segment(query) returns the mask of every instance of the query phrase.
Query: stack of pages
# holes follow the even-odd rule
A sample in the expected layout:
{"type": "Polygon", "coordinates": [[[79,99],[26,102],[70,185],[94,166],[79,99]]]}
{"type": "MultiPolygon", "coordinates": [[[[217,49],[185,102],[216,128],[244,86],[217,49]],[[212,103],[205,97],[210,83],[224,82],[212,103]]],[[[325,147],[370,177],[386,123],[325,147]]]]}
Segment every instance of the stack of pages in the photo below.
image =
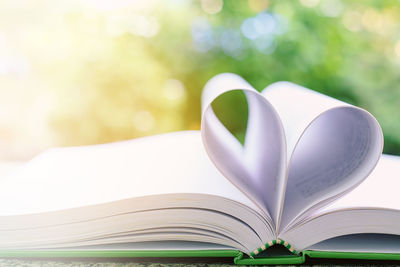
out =
{"type": "Polygon", "coordinates": [[[239,76],[232,74],[220,74],[209,81],[203,90],[201,131],[182,131],[109,144],[51,149],[25,163],[7,166],[0,173],[0,257],[232,257],[237,264],[300,263],[308,257],[374,259],[400,259],[400,157],[382,155],[383,141],[382,130],[374,117],[366,111],[288,82],[273,83],[260,93],[239,76]],[[241,90],[246,97],[248,108],[247,128],[244,143],[239,142],[217,117],[212,108],[214,100],[233,90],[241,90]],[[288,253],[272,256],[266,252],[277,244],[285,245],[288,253]]]}

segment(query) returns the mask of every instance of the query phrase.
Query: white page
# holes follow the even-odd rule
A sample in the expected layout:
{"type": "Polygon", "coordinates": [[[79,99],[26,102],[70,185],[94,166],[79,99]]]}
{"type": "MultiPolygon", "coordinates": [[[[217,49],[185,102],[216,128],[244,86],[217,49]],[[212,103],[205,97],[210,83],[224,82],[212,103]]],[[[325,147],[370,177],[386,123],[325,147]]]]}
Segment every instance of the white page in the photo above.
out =
{"type": "Polygon", "coordinates": [[[366,180],[363,181],[359,186],[349,193],[318,212],[319,214],[327,211],[350,208],[383,208],[400,210],[400,195],[399,191],[400,185],[400,156],[382,155],[376,167],[366,180]]]}
{"type": "Polygon", "coordinates": [[[203,142],[211,159],[218,168],[228,179],[266,211],[270,214],[276,226],[279,213],[279,202],[283,193],[283,178],[285,174],[286,151],[283,129],[277,114],[269,102],[241,77],[233,74],[225,73],[212,78],[205,86],[202,96],[202,108],[203,112],[202,125],[203,142]],[[238,89],[243,90],[247,99],[249,110],[249,115],[244,148],[218,119],[212,110],[211,103],[219,96],[226,92],[238,89]]]}
{"type": "Polygon", "coordinates": [[[288,82],[276,82],[266,87],[262,92],[262,93],[274,107],[278,113],[283,125],[285,132],[287,144],[287,155],[290,157],[301,135],[314,119],[324,112],[333,108],[346,106],[350,106],[350,105],[333,98],[324,95],[295,84],[288,82]]]}
{"type": "Polygon", "coordinates": [[[188,193],[213,194],[240,202],[256,210],[258,209],[245,195],[228,181],[213,165],[204,150],[201,140],[200,131],[185,131],[102,145],[63,148],[53,149],[40,155],[26,164],[18,171],[0,178],[0,216],[15,215],[59,210],[103,203],[124,199],[143,196],[174,193],[188,193]]]}
{"type": "Polygon", "coordinates": [[[358,185],[371,171],[379,158],[383,145],[383,136],[379,125],[375,119],[366,111],[291,83],[285,82],[280,82],[267,87],[262,94],[271,102],[276,109],[283,123],[287,140],[287,151],[290,159],[288,163],[288,177],[282,214],[281,228],[284,228],[305,211],[310,211],[322,205],[358,185]]]}
{"type": "Polygon", "coordinates": [[[350,235],[341,236],[329,239],[313,245],[307,249],[311,250],[324,251],[331,251],[354,252],[381,253],[400,253],[400,235],[378,234],[354,234],[350,235]]]}
{"type": "Polygon", "coordinates": [[[3,176],[9,175],[13,172],[18,171],[25,162],[19,161],[0,161],[0,177],[5,177],[3,176]]]}
{"type": "Polygon", "coordinates": [[[60,250],[63,251],[74,251],[81,250],[86,251],[90,250],[95,251],[103,250],[106,251],[115,250],[119,251],[124,250],[136,250],[134,251],[143,250],[234,250],[235,248],[222,245],[218,244],[201,242],[181,241],[157,241],[155,242],[141,242],[123,243],[107,244],[87,246],[81,246],[66,248],[49,249],[45,249],[45,251],[51,250],[54,251],[60,250]]]}

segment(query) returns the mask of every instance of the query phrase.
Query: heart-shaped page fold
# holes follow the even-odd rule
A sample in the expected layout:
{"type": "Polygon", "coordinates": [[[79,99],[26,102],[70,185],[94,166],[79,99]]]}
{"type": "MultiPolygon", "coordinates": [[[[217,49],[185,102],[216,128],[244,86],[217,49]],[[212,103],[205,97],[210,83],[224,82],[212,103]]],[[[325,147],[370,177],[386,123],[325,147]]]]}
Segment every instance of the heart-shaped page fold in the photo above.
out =
{"type": "Polygon", "coordinates": [[[284,81],[270,86],[263,91],[263,95],[274,105],[282,121],[287,138],[287,151],[290,159],[288,165],[288,175],[280,226],[282,232],[320,207],[327,204],[353,189],[366,178],[373,169],[378,161],[383,147],[383,136],[382,131],[377,121],[371,114],[364,110],[339,101],[299,86],[284,81]]]}
{"type": "Polygon", "coordinates": [[[202,109],[203,113],[201,131],[204,145],[208,154],[218,169],[235,185],[264,210],[266,215],[271,217],[276,226],[280,211],[278,207],[283,195],[283,184],[286,168],[286,147],[283,129],[279,117],[270,103],[248,83],[237,75],[226,73],[214,77],[205,86],[202,97],[202,109]],[[248,104],[248,116],[245,140],[243,146],[225,127],[216,116],[211,105],[215,99],[232,90],[243,90],[248,104]]]}

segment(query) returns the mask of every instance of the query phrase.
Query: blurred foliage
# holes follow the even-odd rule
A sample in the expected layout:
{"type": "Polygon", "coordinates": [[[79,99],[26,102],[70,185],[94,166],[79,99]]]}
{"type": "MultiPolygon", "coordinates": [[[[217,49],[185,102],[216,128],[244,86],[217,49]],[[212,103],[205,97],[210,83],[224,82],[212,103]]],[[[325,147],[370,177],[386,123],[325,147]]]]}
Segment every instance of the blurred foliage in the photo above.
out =
{"type": "Polygon", "coordinates": [[[245,144],[245,139],[247,126],[248,116],[248,105],[246,97],[242,90],[234,90],[225,93],[215,99],[212,104],[212,108],[214,113],[221,123],[236,137],[239,142],[243,145],[245,144]]]}
{"type": "MultiPolygon", "coordinates": [[[[252,0],[224,1],[220,0],[130,1],[123,0],[111,1],[80,0],[70,1],[6,1],[0,2],[0,145],[1,157],[16,158],[28,157],[48,146],[102,143],[171,131],[200,128],[200,97],[203,86],[212,76],[222,72],[233,72],[242,76],[259,90],[276,81],[287,80],[367,109],[377,118],[385,132],[385,153],[400,154],[400,78],[398,71],[400,64],[400,8],[398,0],[378,1],[305,0],[295,1],[252,0]]],[[[228,121],[245,121],[246,113],[233,110],[225,115],[228,121]]],[[[231,126],[240,133],[240,124],[231,126]]]]}

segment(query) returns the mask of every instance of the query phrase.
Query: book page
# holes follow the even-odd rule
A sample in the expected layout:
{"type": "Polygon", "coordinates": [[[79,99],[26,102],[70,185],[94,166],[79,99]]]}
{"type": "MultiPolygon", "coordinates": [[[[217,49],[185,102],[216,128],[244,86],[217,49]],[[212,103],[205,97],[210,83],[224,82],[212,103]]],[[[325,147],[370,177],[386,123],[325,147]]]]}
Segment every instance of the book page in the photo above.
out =
{"type": "Polygon", "coordinates": [[[214,166],[205,152],[201,140],[200,131],[184,131],[101,145],[63,148],[56,148],[43,153],[24,165],[20,169],[0,178],[0,216],[19,215],[67,209],[137,197],[153,195],[179,193],[188,193],[211,194],[234,200],[249,206],[255,210],[259,210],[246,196],[226,179],[214,166]]]}
{"type": "Polygon", "coordinates": [[[334,210],[353,208],[379,208],[400,210],[400,196],[399,192],[400,184],[400,156],[382,155],[376,167],[368,177],[356,188],[352,191],[323,209],[317,213],[323,213],[334,210]]]}
{"type": "Polygon", "coordinates": [[[286,227],[305,212],[309,212],[331,201],[352,189],[365,179],[372,170],[379,158],[383,145],[383,138],[380,126],[370,113],[363,110],[307,89],[300,86],[285,82],[281,82],[272,85],[263,91],[263,95],[274,105],[283,123],[287,139],[289,160],[288,165],[288,175],[284,203],[282,209],[282,218],[281,225],[282,229],[286,227]]]}
{"type": "Polygon", "coordinates": [[[400,253],[400,235],[380,234],[351,234],[332,238],[318,243],[311,246],[306,250],[329,251],[352,252],[377,253],[400,253]]]}
{"type": "MultiPolygon", "coordinates": [[[[66,251],[110,251],[114,250],[119,251],[124,250],[137,251],[150,250],[155,251],[178,250],[235,250],[235,248],[223,245],[212,243],[201,242],[185,241],[165,241],[143,242],[118,243],[97,245],[85,246],[80,246],[65,248],[45,249],[48,250],[55,251],[59,250],[66,251]]],[[[40,251],[40,249],[37,250],[40,251]]]]}
{"type": "Polygon", "coordinates": [[[284,133],[278,115],[268,101],[250,85],[240,77],[233,74],[225,73],[212,78],[206,85],[203,91],[202,100],[203,113],[202,122],[202,134],[204,144],[210,157],[219,170],[234,184],[270,215],[276,226],[279,213],[279,202],[283,193],[283,182],[286,169],[286,154],[284,133]],[[239,89],[243,91],[247,99],[249,114],[244,146],[232,135],[218,119],[213,110],[211,104],[218,97],[222,97],[225,92],[239,89]]]}
{"type": "Polygon", "coordinates": [[[0,159],[0,177],[3,177],[8,175],[11,174],[11,173],[19,170],[25,162],[21,161],[1,161],[0,159]]]}

